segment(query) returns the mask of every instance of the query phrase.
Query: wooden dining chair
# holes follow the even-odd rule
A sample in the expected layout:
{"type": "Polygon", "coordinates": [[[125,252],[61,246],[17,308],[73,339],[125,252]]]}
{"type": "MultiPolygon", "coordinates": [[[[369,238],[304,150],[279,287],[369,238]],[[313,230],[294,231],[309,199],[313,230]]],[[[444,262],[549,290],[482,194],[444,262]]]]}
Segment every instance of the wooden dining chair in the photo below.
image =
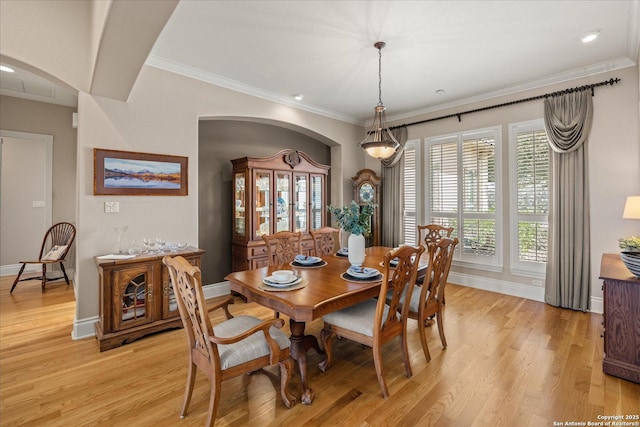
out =
{"type": "Polygon", "coordinates": [[[208,377],[211,387],[208,414],[206,425],[213,426],[220,401],[222,381],[255,371],[268,365],[279,364],[281,377],[280,392],[284,404],[288,409],[295,404],[296,399],[287,389],[294,367],[294,362],[290,355],[290,340],[280,329],[284,323],[282,319],[262,320],[252,316],[243,315],[231,318],[212,326],[207,305],[203,294],[200,269],[180,256],[173,258],[165,256],[162,261],[168,268],[174,292],[177,297],[178,307],[186,335],[189,360],[186,385],[183,403],[180,413],[181,419],[186,416],[194,387],[196,373],[198,368],[208,377]]]}
{"type": "Polygon", "coordinates": [[[315,256],[320,257],[335,254],[342,244],[342,228],[324,227],[319,229],[310,231],[314,244],[314,252],[315,256]]]}
{"type": "MultiPolygon", "coordinates": [[[[425,246],[425,251],[429,243],[439,242],[444,237],[450,237],[454,229],[453,227],[447,227],[433,223],[434,224],[420,225],[417,226],[418,236],[418,241],[420,245],[425,246]]],[[[419,275],[416,281],[416,285],[420,286],[425,282],[425,277],[430,277],[425,274],[419,275]]],[[[445,303],[443,295],[442,303],[445,303]]]]}
{"type": "Polygon", "coordinates": [[[42,292],[44,293],[46,284],[48,282],[64,278],[68,286],[70,283],[63,264],[75,238],[76,233],[76,229],[74,225],[68,222],[62,222],[52,225],[45,234],[40,249],[39,255],[37,260],[25,261],[19,261],[22,265],[11,287],[11,294],[19,281],[36,280],[40,280],[42,292]],[[41,264],[41,276],[36,277],[20,278],[26,266],[32,264],[41,264]],[[59,264],[63,276],[47,278],[47,266],[59,264]]]}
{"type": "MultiPolygon", "coordinates": [[[[428,266],[426,276],[432,278],[429,286],[416,287],[410,295],[408,317],[417,320],[421,343],[427,361],[431,360],[427,342],[427,333],[426,326],[430,325],[431,319],[436,318],[440,337],[443,348],[447,348],[443,325],[444,292],[455,248],[458,243],[458,238],[451,239],[445,237],[436,242],[428,243],[427,250],[428,266]]],[[[401,306],[404,311],[405,303],[404,296],[401,300],[401,306]]]]}
{"type": "Polygon", "coordinates": [[[415,281],[420,257],[425,248],[421,247],[403,246],[395,250],[388,252],[384,258],[383,276],[378,299],[370,299],[360,303],[328,314],[323,317],[324,324],[321,334],[321,341],[325,350],[326,359],[318,365],[321,371],[325,372],[332,366],[332,339],[335,335],[352,340],[372,348],[375,368],[382,394],[385,398],[390,397],[385,379],[382,358],[382,346],[396,336],[400,336],[405,368],[407,377],[411,377],[412,373],[407,345],[406,330],[408,310],[408,305],[399,310],[400,298],[405,292],[411,294],[415,281]],[[395,268],[390,270],[390,261],[397,257],[399,262],[395,268]],[[385,297],[389,293],[393,296],[387,304],[385,297]]]}
{"type": "Polygon", "coordinates": [[[283,231],[270,235],[263,235],[262,237],[266,245],[269,262],[270,266],[287,264],[293,261],[296,255],[301,254],[301,232],[296,232],[283,231]]]}

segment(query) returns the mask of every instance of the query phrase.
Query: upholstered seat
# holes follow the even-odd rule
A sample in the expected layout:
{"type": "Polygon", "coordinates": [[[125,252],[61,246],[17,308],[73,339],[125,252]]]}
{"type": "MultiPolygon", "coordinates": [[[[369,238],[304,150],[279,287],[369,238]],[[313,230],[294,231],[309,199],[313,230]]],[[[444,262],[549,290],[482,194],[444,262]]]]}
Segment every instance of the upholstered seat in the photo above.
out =
{"type": "MultiPolygon", "coordinates": [[[[211,384],[208,416],[206,425],[212,426],[215,421],[221,395],[221,384],[224,380],[255,371],[266,366],[279,363],[281,376],[280,393],[284,404],[288,409],[295,404],[296,398],[287,390],[294,366],[294,362],[290,355],[290,340],[280,329],[284,323],[282,319],[264,320],[245,315],[229,318],[213,327],[208,314],[212,307],[207,307],[202,288],[200,269],[179,256],[172,258],[167,256],[162,259],[168,269],[187,339],[189,361],[184,399],[180,415],[182,419],[186,416],[195,383],[196,372],[198,368],[207,376],[211,384]]],[[[226,308],[228,301],[223,301],[217,308],[226,308]]]]}
{"type": "Polygon", "coordinates": [[[368,300],[323,316],[324,325],[321,334],[321,341],[325,349],[326,359],[318,365],[320,370],[324,372],[332,366],[332,337],[336,335],[371,347],[373,352],[374,365],[383,397],[388,397],[389,393],[385,379],[382,361],[382,346],[394,338],[400,336],[406,374],[407,378],[412,376],[406,337],[406,321],[408,313],[408,306],[401,310],[398,304],[403,291],[410,295],[414,286],[420,257],[425,248],[422,247],[403,246],[395,250],[388,252],[384,258],[383,276],[378,298],[368,300]],[[399,259],[395,268],[390,270],[390,261],[395,258],[399,259]],[[388,305],[385,301],[386,294],[390,292],[391,298],[388,305]]]}
{"type": "MultiPolygon", "coordinates": [[[[432,277],[430,285],[416,286],[411,294],[408,306],[408,318],[417,319],[421,343],[427,361],[431,360],[428,348],[425,326],[429,324],[430,319],[436,318],[439,333],[443,348],[447,347],[443,324],[444,292],[455,248],[458,243],[458,239],[441,238],[438,242],[430,242],[427,246],[428,267],[426,277],[432,277]]],[[[400,309],[404,311],[406,292],[400,297],[400,309]]],[[[386,301],[390,301],[393,295],[387,295],[386,301]]]]}

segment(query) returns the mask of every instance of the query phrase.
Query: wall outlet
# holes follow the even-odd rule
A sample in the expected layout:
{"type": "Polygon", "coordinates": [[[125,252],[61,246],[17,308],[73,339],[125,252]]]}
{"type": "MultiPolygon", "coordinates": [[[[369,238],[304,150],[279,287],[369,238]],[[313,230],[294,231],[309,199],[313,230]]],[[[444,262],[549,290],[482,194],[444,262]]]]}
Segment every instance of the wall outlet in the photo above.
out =
{"type": "Polygon", "coordinates": [[[42,208],[46,207],[46,205],[45,201],[33,201],[32,203],[32,207],[35,208],[42,208]]]}
{"type": "Polygon", "coordinates": [[[107,213],[118,213],[119,211],[119,202],[105,202],[104,205],[104,212],[107,213]]]}

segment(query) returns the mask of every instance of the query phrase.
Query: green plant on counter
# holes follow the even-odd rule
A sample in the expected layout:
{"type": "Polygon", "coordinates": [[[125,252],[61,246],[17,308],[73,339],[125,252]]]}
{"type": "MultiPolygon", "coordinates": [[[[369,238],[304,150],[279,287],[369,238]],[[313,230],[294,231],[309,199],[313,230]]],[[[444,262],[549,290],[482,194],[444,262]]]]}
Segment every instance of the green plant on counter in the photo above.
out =
{"type": "Polygon", "coordinates": [[[638,252],[640,252],[640,237],[635,237],[633,236],[629,238],[622,238],[618,240],[619,246],[623,251],[638,252]]]}

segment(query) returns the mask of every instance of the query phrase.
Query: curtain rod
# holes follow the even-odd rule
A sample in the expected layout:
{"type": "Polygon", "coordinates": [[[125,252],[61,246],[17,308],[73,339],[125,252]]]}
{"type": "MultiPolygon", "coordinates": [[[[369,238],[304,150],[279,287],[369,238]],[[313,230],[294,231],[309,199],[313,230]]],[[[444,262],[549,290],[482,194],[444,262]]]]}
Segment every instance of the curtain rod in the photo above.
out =
{"type": "Polygon", "coordinates": [[[462,115],[483,111],[516,104],[527,102],[544,98],[560,96],[569,93],[578,92],[590,89],[594,97],[594,88],[597,87],[607,85],[614,85],[622,80],[618,78],[611,78],[611,79],[597,83],[576,87],[527,98],[512,101],[508,102],[475,109],[446,115],[434,118],[414,122],[406,124],[398,125],[389,127],[390,130],[439,120],[455,117],[457,117],[460,123],[462,115]]]}

